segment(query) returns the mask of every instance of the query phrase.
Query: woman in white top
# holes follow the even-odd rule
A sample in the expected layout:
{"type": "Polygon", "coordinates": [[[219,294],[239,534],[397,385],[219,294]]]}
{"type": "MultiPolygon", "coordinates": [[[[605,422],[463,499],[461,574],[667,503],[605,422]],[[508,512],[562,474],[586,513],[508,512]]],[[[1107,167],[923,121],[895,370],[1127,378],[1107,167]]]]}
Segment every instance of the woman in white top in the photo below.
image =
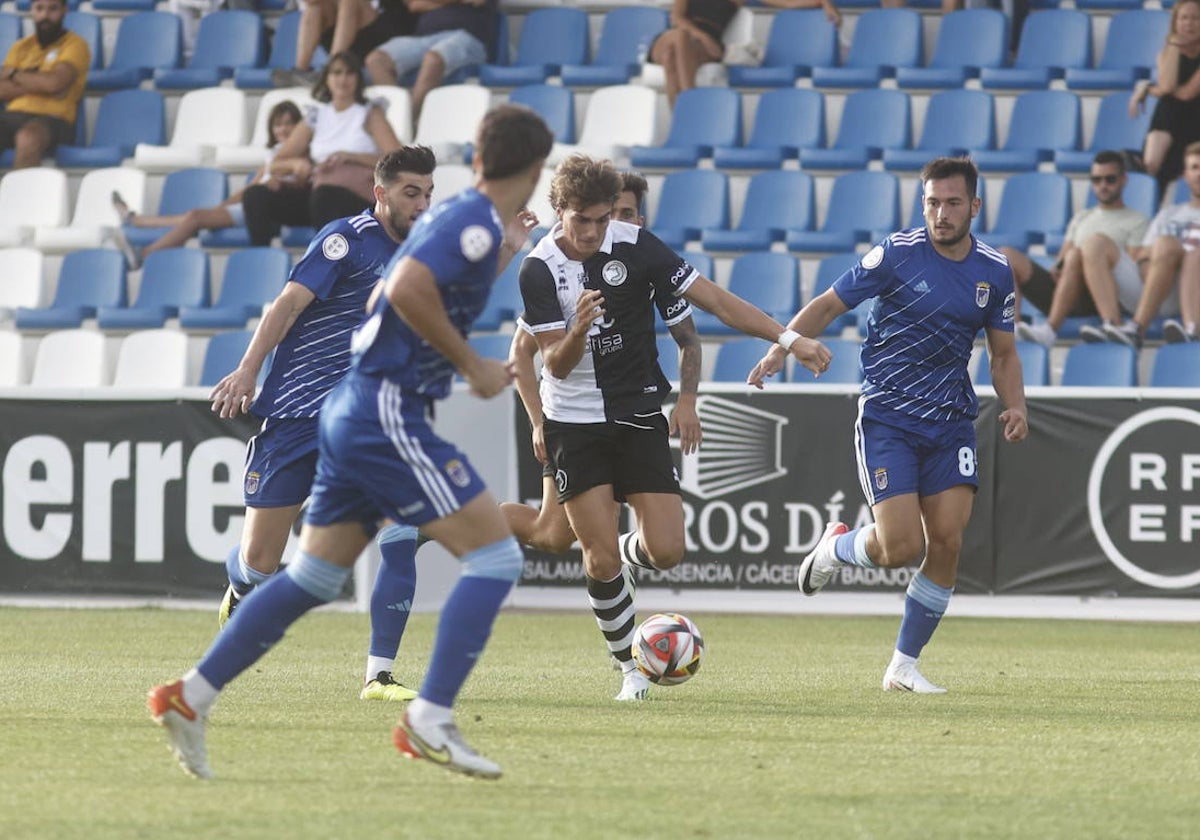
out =
{"type": "Polygon", "coordinates": [[[371,190],[374,165],[383,154],[400,148],[400,143],[388,122],[382,105],[366,101],[364,94],[365,83],[360,61],[353,53],[341,52],[330,58],[313,89],[312,96],[320,104],[307,109],[304,121],[298,125],[270,163],[269,174],[276,179],[291,178],[290,182],[256,184],[246,189],[243,199],[246,222],[252,245],[268,245],[282,225],[321,227],[335,219],[356,214],[373,201],[371,190]]]}

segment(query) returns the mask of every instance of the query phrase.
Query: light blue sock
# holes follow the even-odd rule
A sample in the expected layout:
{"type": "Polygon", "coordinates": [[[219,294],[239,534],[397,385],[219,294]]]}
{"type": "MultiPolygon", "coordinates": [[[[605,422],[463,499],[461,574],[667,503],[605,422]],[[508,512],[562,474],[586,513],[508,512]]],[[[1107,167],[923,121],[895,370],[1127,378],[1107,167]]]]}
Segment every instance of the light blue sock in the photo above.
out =
{"type": "Polygon", "coordinates": [[[932,582],[919,571],[912,579],[907,589],[904,614],[900,627],[895,649],[908,656],[917,659],[935,631],[948,606],[954,588],[942,587],[932,582]]]}
{"type": "Polygon", "coordinates": [[[382,529],[376,539],[383,557],[373,587],[370,606],[371,628],[369,655],[389,659],[395,659],[411,610],[416,584],[416,569],[415,560],[417,528],[393,524],[382,529]]]}
{"type": "Polygon", "coordinates": [[[875,529],[874,524],[851,530],[837,537],[834,546],[834,553],[837,558],[847,564],[873,569],[876,565],[867,554],[866,544],[870,533],[875,529]]]}
{"type": "Polygon", "coordinates": [[[463,565],[462,575],[449,596],[441,612],[435,645],[427,673],[420,692],[420,698],[447,708],[453,707],[457,695],[484,649],[497,613],[521,572],[524,558],[516,539],[510,537],[469,553],[460,558],[463,565]]]}
{"type": "Polygon", "coordinates": [[[298,551],[284,574],[275,575],[258,589],[254,597],[241,605],[197,665],[197,670],[215,688],[219,690],[259,659],[281,639],[286,629],[306,612],[339,596],[352,569],[340,567],[298,551]]]}
{"type": "Polygon", "coordinates": [[[226,566],[228,579],[239,599],[272,576],[269,574],[260,572],[247,565],[241,558],[240,544],[231,549],[226,558],[226,566]]]}

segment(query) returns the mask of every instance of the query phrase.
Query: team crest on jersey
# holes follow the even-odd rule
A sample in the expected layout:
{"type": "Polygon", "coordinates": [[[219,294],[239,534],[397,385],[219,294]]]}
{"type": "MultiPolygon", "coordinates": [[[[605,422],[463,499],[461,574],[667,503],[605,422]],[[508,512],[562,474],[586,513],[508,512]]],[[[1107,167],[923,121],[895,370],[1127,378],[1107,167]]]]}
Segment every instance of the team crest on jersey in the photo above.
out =
{"type": "Polygon", "coordinates": [[[986,307],[990,299],[990,295],[991,289],[990,285],[984,282],[980,282],[976,284],[975,295],[975,304],[981,309],[986,307]]]}
{"type": "Polygon", "coordinates": [[[568,477],[565,471],[561,469],[556,471],[554,478],[557,490],[560,494],[567,490],[568,482],[568,477]]]}
{"type": "Polygon", "coordinates": [[[861,264],[863,268],[870,270],[879,266],[882,261],[884,252],[882,246],[877,245],[872,248],[862,257],[861,264]]]}
{"type": "Polygon", "coordinates": [[[334,233],[326,237],[322,243],[322,253],[329,261],[336,261],[341,259],[346,256],[349,250],[348,242],[342,234],[338,233],[334,233]]]}
{"type": "Polygon", "coordinates": [[[469,472],[461,460],[457,459],[451,459],[445,466],[445,472],[453,483],[460,488],[464,488],[470,484],[471,477],[469,472]]]}
{"type": "Polygon", "coordinates": [[[619,286],[624,283],[627,278],[628,274],[626,266],[621,262],[617,260],[611,260],[603,266],[601,274],[605,282],[611,286],[619,286]]]}
{"type": "Polygon", "coordinates": [[[484,258],[490,251],[492,247],[493,237],[490,231],[485,227],[478,225],[472,225],[463,229],[460,235],[460,247],[464,256],[471,262],[477,262],[484,258]]]}
{"type": "Polygon", "coordinates": [[[888,476],[886,468],[876,468],[873,473],[875,486],[880,491],[886,490],[888,486],[888,476]]]}
{"type": "Polygon", "coordinates": [[[257,472],[248,472],[245,477],[244,486],[244,491],[246,495],[254,495],[259,488],[260,484],[261,474],[257,472]]]}

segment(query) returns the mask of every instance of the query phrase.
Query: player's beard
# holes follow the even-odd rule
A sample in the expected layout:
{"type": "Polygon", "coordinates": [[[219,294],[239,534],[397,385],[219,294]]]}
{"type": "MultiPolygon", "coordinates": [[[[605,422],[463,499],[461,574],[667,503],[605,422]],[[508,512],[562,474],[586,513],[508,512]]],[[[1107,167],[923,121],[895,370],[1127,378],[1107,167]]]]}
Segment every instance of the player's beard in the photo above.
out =
{"type": "Polygon", "coordinates": [[[65,30],[62,20],[56,22],[48,19],[43,19],[35,24],[35,33],[40,46],[46,47],[53,43],[60,38],[65,30]]]}
{"type": "Polygon", "coordinates": [[[931,229],[931,236],[934,242],[945,247],[953,247],[963,241],[970,234],[970,220],[960,228],[956,228],[950,233],[941,232],[936,228],[931,229]]]}

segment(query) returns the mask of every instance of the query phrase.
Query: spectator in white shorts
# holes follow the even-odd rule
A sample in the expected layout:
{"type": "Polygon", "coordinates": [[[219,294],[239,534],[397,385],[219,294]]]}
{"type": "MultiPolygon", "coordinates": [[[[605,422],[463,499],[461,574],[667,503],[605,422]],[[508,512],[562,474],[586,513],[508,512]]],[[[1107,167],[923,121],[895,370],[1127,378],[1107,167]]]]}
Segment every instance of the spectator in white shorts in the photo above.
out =
{"type": "Polygon", "coordinates": [[[1164,338],[1167,343],[1180,343],[1200,340],[1200,267],[1200,224],[1194,223],[1189,225],[1182,237],[1184,254],[1180,271],[1178,292],[1179,298],[1180,319],[1167,319],[1164,323],[1164,338]]]}

